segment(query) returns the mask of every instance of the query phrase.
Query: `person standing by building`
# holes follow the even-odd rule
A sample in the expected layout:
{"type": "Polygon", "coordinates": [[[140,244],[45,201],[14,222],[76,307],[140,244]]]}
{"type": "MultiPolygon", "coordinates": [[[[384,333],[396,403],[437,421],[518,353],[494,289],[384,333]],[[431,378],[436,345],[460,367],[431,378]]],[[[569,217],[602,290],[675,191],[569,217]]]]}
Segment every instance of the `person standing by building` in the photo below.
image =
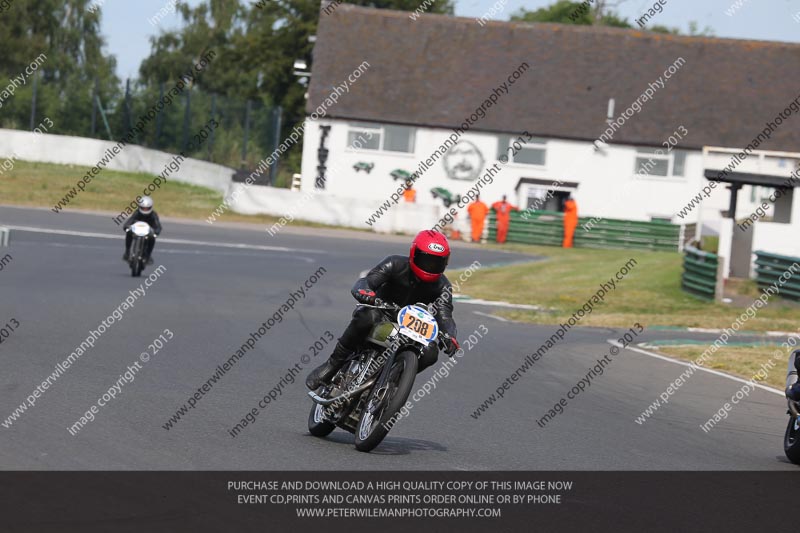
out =
{"type": "Polygon", "coordinates": [[[480,200],[480,196],[476,195],[475,201],[470,204],[467,209],[471,224],[471,238],[472,242],[480,242],[484,227],[485,219],[490,208],[480,200]]]}
{"type": "Polygon", "coordinates": [[[506,200],[507,196],[503,194],[502,201],[493,203],[491,208],[495,210],[497,219],[497,227],[496,242],[505,244],[510,223],[510,214],[512,210],[520,210],[511,204],[506,200]]]}
{"type": "Polygon", "coordinates": [[[564,215],[563,219],[564,229],[564,233],[562,247],[567,248],[572,248],[573,246],[574,235],[578,222],[578,211],[576,202],[570,194],[565,201],[564,206],[564,215]]]}
{"type": "Polygon", "coordinates": [[[405,184],[406,187],[403,193],[403,196],[406,202],[412,203],[416,203],[416,191],[413,187],[413,184],[409,179],[405,184]]]}

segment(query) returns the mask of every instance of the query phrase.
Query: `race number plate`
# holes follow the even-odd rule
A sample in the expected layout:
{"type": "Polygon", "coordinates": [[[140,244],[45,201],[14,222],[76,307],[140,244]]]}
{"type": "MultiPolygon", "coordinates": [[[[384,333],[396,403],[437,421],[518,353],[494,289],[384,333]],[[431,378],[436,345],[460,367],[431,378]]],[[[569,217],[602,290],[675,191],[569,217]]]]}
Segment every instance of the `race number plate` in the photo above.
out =
{"type": "Polygon", "coordinates": [[[431,342],[438,336],[438,326],[434,316],[424,309],[417,306],[410,306],[402,308],[398,315],[398,323],[400,326],[400,333],[410,338],[427,346],[431,342]]]}

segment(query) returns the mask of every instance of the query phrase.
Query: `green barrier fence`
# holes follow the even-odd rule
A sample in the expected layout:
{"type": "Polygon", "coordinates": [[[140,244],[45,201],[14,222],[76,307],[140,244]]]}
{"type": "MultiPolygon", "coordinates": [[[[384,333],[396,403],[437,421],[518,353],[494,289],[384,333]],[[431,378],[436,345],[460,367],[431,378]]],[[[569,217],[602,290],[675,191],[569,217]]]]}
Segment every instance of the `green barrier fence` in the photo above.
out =
{"type": "Polygon", "coordinates": [[[759,288],[763,289],[774,284],[778,287],[780,296],[784,298],[796,301],[800,301],[800,258],[779,255],[756,250],[756,265],[757,283],[759,288]],[[783,280],[779,279],[783,276],[783,280]]]}
{"type": "Polygon", "coordinates": [[[718,255],[698,250],[692,246],[687,246],[684,253],[683,270],[681,281],[681,286],[683,290],[695,296],[710,300],[721,299],[722,295],[722,279],[721,272],[722,260],[718,255]]]}
{"type": "MultiPolygon", "coordinates": [[[[579,219],[574,238],[574,247],[640,249],[679,251],[681,238],[681,226],[666,222],[652,221],[653,222],[616,219],[583,217],[579,219]]],[[[526,221],[520,212],[512,212],[511,216],[507,241],[516,243],[561,246],[563,237],[563,214],[559,212],[543,211],[536,211],[530,214],[526,221]]],[[[494,211],[490,211],[488,222],[489,240],[496,241],[496,219],[494,211]]]]}

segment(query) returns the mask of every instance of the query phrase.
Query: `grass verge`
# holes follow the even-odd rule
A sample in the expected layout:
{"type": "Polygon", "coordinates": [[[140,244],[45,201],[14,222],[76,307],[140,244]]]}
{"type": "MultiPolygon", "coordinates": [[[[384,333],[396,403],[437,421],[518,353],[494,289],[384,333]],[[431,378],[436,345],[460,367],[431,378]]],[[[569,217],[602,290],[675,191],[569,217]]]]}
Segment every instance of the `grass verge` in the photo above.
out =
{"type": "MultiPolygon", "coordinates": [[[[19,206],[51,207],[57,204],[85,173],[87,169],[82,166],[16,161],[13,168],[2,176],[0,203],[19,206]]],[[[150,184],[155,176],[143,173],[130,173],[104,169],[86,188],[70,201],[66,212],[77,210],[93,210],[110,211],[119,214],[150,184]]],[[[175,217],[204,220],[219,206],[224,195],[211,189],[170,180],[151,194],[160,217],[175,217]]],[[[221,222],[245,222],[270,225],[278,221],[279,217],[264,215],[244,215],[228,211],[217,219],[221,222]]],[[[324,225],[295,219],[292,224],[316,227],[329,227],[324,225]]]]}
{"type": "MultiPolygon", "coordinates": [[[[760,345],[758,346],[723,346],[707,358],[704,367],[729,373],[748,380],[754,379],[764,385],[781,390],[785,388],[786,373],[790,351],[778,345],[760,345]],[[756,375],[761,369],[763,365],[768,365],[764,367],[767,374],[764,380],[758,380],[756,375]],[[770,360],[772,364],[770,369],[770,360]]],[[[707,344],[695,346],[660,346],[657,352],[679,359],[691,362],[697,360],[707,348],[707,344]]]]}
{"type": "MultiPolygon", "coordinates": [[[[544,261],[478,270],[462,289],[464,294],[477,298],[543,306],[548,311],[507,310],[497,311],[501,316],[519,321],[543,324],[558,324],[567,320],[595,294],[602,282],[607,283],[631,258],[637,262],[628,274],[586,315],[578,323],[582,326],[603,326],[627,328],[638,321],[643,327],[660,326],[728,328],[753,300],[748,298],[745,305],[710,303],[683,292],[680,287],[682,257],[680,253],[633,250],[566,249],[540,246],[510,245],[501,249],[545,256],[544,261]]],[[[772,296],[768,305],[757,311],[755,318],[749,318],[744,329],[756,331],[782,330],[794,331],[800,321],[800,306],[772,296]]]]}

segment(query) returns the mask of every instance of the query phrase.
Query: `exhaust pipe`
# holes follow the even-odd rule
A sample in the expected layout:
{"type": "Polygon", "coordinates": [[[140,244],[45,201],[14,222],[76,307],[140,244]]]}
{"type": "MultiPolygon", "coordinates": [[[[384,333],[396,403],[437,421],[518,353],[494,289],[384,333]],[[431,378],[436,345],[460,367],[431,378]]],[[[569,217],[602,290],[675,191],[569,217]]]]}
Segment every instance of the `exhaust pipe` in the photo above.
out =
{"type": "Polygon", "coordinates": [[[328,406],[339,401],[346,400],[355,395],[367,389],[373,385],[377,378],[373,378],[354,390],[348,391],[336,397],[329,399],[324,398],[320,396],[314,391],[307,392],[308,394],[315,403],[325,406],[328,406]]]}

